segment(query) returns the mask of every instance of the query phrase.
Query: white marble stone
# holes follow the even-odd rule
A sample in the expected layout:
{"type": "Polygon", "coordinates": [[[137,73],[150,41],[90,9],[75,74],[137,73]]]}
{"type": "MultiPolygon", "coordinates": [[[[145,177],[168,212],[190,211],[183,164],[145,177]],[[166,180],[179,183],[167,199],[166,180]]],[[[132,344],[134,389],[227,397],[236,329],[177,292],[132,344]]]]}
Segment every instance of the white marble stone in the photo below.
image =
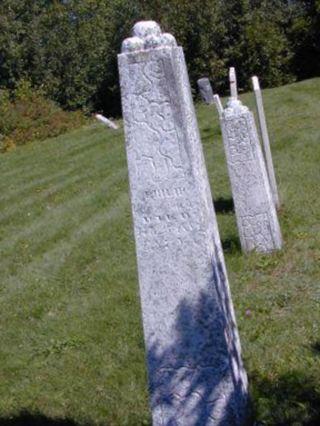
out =
{"type": "Polygon", "coordinates": [[[260,87],[259,80],[257,76],[252,76],[252,83],[255,96],[257,110],[258,114],[259,124],[262,140],[265,157],[268,175],[269,180],[271,188],[273,198],[276,208],[279,209],[280,207],[280,200],[276,180],[271,151],[269,136],[267,126],[264,109],[261,90],[260,87]]]}
{"type": "Polygon", "coordinates": [[[253,115],[237,98],[237,90],[234,75],[230,79],[233,97],[231,96],[221,116],[221,124],[224,144],[235,209],[236,217],[242,249],[246,252],[253,250],[260,252],[268,252],[281,248],[282,244],[281,232],[274,203],[272,197],[270,186],[253,115]]]}
{"type": "Polygon", "coordinates": [[[123,53],[118,56],[125,135],[139,280],[143,325],[146,349],[151,407],[154,426],[242,425],[246,419],[248,403],[247,378],[242,365],[239,340],[213,204],[207,176],[184,57],[181,47],[177,47],[173,36],[159,33],[158,24],[147,22],[134,25],[133,39],[123,41],[123,53]],[[152,35],[162,40],[163,44],[145,42],[152,35]],[[135,40],[139,35],[141,42],[135,40]],[[140,47],[132,49],[131,45],[140,47]]]}
{"type": "Polygon", "coordinates": [[[230,67],[229,72],[230,91],[231,98],[236,99],[237,99],[238,95],[237,83],[236,72],[234,67],[230,67]]]}
{"type": "Polygon", "coordinates": [[[223,113],[223,107],[222,103],[218,94],[215,94],[213,98],[214,98],[214,102],[216,106],[219,116],[219,118],[221,118],[223,113]]]}
{"type": "Polygon", "coordinates": [[[210,81],[209,80],[209,79],[204,77],[197,80],[197,82],[201,97],[204,102],[208,104],[213,104],[214,102],[213,93],[210,81]]]}
{"type": "Polygon", "coordinates": [[[109,119],[100,114],[95,114],[96,119],[105,125],[114,130],[118,130],[118,125],[113,122],[109,119]]]}

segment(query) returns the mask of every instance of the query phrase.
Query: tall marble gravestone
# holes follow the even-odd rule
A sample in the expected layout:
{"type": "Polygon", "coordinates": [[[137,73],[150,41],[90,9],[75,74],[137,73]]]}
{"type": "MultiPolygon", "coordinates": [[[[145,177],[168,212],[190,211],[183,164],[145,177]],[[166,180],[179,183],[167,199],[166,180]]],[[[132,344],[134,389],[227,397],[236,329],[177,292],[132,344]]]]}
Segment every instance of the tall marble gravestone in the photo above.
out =
{"type": "Polygon", "coordinates": [[[220,241],[199,135],[182,47],[177,47],[174,36],[162,32],[154,21],[137,22],[133,29],[133,37],[124,40],[121,53],[118,57],[133,219],[135,236],[142,313],[149,381],[150,399],[154,426],[231,425],[240,425],[244,423],[247,413],[248,399],[246,374],[242,365],[239,341],[220,241]]]}
{"type": "Polygon", "coordinates": [[[282,244],[281,233],[264,161],[253,115],[237,98],[236,72],[231,67],[230,72],[230,84],[231,96],[220,118],[229,174],[234,202],[237,222],[242,249],[247,252],[253,250],[261,252],[268,252],[281,248],[282,244]]]}
{"type": "Polygon", "coordinates": [[[213,104],[214,102],[213,93],[210,81],[209,80],[209,79],[204,77],[197,80],[198,87],[200,92],[200,94],[204,102],[208,104],[213,104]]]}

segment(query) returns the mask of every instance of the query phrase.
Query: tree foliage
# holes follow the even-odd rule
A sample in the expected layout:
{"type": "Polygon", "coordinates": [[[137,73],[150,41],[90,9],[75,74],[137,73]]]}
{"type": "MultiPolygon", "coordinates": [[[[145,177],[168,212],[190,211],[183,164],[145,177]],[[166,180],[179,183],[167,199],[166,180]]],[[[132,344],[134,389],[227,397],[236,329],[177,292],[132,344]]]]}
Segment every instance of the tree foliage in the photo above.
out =
{"type": "Polygon", "coordinates": [[[57,136],[67,131],[81,126],[87,122],[86,117],[79,111],[75,111],[71,112],[63,110],[52,101],[45,98],[41,89],[35,89],[31,87],[30,82],[21,79],[15,90],[0,90],[0,152],[6,152],[12,149],[17,145],[22,145],[35,140],[42,140],[50,137],[57,136]]]}
{"type": "Polygon", "coordinates": [[[116,56],[120,49],[121,41],[130,34],[130,29],[138,19],[153,19],[158,21],[164,30],[172,32],[185,50],[191,82],[194,88],[197,79],[204,75],[210,78],[216,91],[223,93],[227,88],[227,72],[229,66],[236,66],[238,74],[240,87],[247,88],[249,77],[257,73],[265,86],[272,86],[318,74],[320,70],[319,25],[320,0],[192,0],[110,0],[2,0],[0,4],[0,87],[13,90],[23,78],[29,80],[35,88],[40,87],[48,97],[68,109],[82,108],[92,110],[103,110],[112,114],[118,113],[120,105],[116,56]]]}

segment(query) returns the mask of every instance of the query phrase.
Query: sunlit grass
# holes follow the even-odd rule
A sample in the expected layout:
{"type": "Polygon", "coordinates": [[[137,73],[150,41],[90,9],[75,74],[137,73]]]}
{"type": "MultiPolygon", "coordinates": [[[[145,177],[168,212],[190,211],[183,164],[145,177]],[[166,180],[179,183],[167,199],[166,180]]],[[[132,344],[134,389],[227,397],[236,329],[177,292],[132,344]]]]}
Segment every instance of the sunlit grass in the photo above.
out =
{"type": "MultiPolygon", "coordinates": [[[[114,132],[98,125],[93,125],[57,138],[25,146],[0,157],[0,265],[1,273],[0,296],[0,425],[17,424],[20,413],[31,413],[35,423],[38,413],[45,425],[45,419],[69,419],[77,424],[126,425],[150,424],[134,246],[128,190],[123,131],[114,132]]],[[[272,144],[272,150],[282,204],[280,219],[285,245],[283,251],[269,255],[241,255],[234,214],[230,208],[231,194],[215,108],[198,104],[197,111],[212,191],[217,204],[218,219],[239,327],[245,363],[249,376],[257,419],[268,424],[315,424],[320,418],[320,267],[320,168],[320,78],[265,91],[264,98],[272,144]]],[[[254,103],[252,94],[245,94],[242,99],[253,108],[254,103]]]]}

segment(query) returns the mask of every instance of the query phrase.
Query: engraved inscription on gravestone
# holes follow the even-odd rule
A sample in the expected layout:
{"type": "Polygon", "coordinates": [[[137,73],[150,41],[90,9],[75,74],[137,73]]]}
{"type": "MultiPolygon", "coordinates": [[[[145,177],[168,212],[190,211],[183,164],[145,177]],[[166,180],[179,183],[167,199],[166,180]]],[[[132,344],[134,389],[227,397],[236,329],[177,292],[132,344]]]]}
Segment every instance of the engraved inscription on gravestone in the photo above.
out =
{"type": "Polygon", "coordinates": [[[200,94],[204,102],[208,104],[212,104],[214,103],[213,94],[212,88],[209,79],[204,77],[197,80],[197,83],[199,88],[200,94]]]}
{"type": "Polygon", "coordinates": [[[247,379],[242,365],[239,341],[220,241],[195,115],[183,52],[172,35],[163,33],[154,21],[138,22],[134,27],[133,36],[123,42],[122,52],[118,57],[132,208],[136,246],[142,315],[148,368],[151,407],[154,426],[177,425],[241,425],[246,419],[248,402],[247,379]]]}
{"type": "Polygon", "coordinates": [[[230,178],[241,245],[244,251],[256,250],[262,252],[267,252],[281,248],[282,242],[280,229],[262,153],[254,120],[253,115],[237,98],[236,78],[234,69],[230,69],[230,76],[231,96],[226,107],[221,114],[221,124],[229,174],[230,178]]]}

